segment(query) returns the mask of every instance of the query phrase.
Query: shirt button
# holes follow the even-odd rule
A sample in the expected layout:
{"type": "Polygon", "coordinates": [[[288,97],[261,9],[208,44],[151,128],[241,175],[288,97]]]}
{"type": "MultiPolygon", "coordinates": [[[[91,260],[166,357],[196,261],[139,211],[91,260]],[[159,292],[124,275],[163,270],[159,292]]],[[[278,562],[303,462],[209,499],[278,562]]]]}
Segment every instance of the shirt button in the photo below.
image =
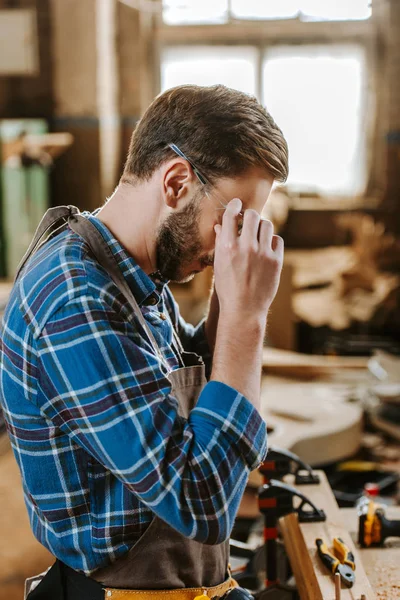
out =
{"type": "Polygon", "coordinates": [[[156,297],[152,296],[153,297],[150,297],[148,304],[152,306],[155,306],[157,304],[157,300],[156,297]]]}
{"type": "Polygon", "coordinates": [[[167,318],[165,314],[166,313],[160,313],[160,315],[159,315],[162,320],[166,320],[167,318]]]}

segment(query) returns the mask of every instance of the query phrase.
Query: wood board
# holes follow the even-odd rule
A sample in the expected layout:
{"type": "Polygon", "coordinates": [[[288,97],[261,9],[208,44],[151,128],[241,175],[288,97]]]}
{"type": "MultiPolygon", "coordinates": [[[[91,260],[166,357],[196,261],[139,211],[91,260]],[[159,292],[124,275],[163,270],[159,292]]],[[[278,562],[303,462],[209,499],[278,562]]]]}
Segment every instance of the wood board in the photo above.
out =
{"type": "MultiPolygon", "coordinates": [[[[356,582],[350,590],[342,586],[341,593],[341,600],[361,600],[362,594],[366,595],[364,600],[377,600],[376,595],[369,581],[357,549],[346,527],[342,516],[324,472],[317,471],[320,478],[320,485],[304,485],[300,488],[302,493],[326,512],[327,520],[321,523],[299,523],[296,514],[291,514],[280,519],[280,525],[286,548],[298,587],[301,600],[335,600],[335,589],[334,578],[323,564],[318,556],[314,540],[319,537],[323,538],[331,549],[333,537],[341,537],[354,554],[356,565],[356,582]]],[[[284,480],[293,485],[293,477],[289,476],[284,480]]]]}
{"type": "Polygon", "coordinates": [[[311,355],[267,347],[263,349],[263,370],[269,373],[274,373],[288,376],[308,379],[322,376],[345,369],[367,370],[368,357],[339,356],[311,355]]]}
{"type": "Polygon", "coordinates": [[[363,424],[363,410],[358,402],[349,402],[350,393],[348,386],[340,386],[327,383],[312,383],[298,382],[295,388],[290,382],[275,384],[264,378],[262,382],[261,397],[261,413],[269,427],[269,444],[288,449],[312,466],[329,464],[352,456],[360,447],[363,424]]]}

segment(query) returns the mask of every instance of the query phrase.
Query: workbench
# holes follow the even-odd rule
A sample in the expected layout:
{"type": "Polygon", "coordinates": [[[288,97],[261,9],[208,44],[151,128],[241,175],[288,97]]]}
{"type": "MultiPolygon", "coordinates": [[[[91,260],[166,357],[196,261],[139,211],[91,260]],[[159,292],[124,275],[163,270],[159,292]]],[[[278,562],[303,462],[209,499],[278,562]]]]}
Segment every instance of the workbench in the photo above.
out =
{"type": "MultiPolygon", "coordinates": [[[[378,600],[400,600],[400,539],[397,540],[393,538],[388,540],[383,548],[373,548],[359,549],[359,553],[370,582],[377,595],[378,600]]],[[[356,508],[342,508],[340,511],[347,530],[349,531],[354,542],[358,541],[356,527],[358,521],[356,508]]],[[[400,520],[400,506],[390,506],[385,509],[386,518],[400,520]]]]}

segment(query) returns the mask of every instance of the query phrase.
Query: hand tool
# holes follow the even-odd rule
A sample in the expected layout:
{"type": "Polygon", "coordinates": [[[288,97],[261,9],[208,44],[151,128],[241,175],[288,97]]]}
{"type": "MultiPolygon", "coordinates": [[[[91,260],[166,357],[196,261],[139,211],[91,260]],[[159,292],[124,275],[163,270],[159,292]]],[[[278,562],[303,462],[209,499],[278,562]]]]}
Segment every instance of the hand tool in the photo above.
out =
{"type": "Polygon", "coordinates": [[[306,522],[325,521],[326,517],[324,511],[319,509],[300,492],[296,488],[277,480],[270,480],[269,484],[264,484],[259,491],[259,507],[260,511],[264,516],[264,539],[266,551],[266,587],[274,585],[278,583],[277,576],[277,547],[276,545],[278,534],[277,526],[279,518],[292,512],[296,512],[300,522],[306,522]],[[294,508],[294,499],[299,497],[300,501],[299,507],[294,508]]]}
{"type": "Polygon", "coordinates": [[[333,540],[333,548],[334,554],[329,551],[328,547],[321,538],[317,538],[315,542],[318,550],[318,554],[325,566],[330,570],[333,575],[339,573],[342,580],[347,587],[352,587],[355,581],[355,563],[353,554],[341,538],[335,537],[333,540]]]}
{"type": "Polygon", "coordinates": [[[284,476],[290,473],[295,475],[295,481],[296,485],[309,484],[315,484],[319,483],[319,479],[318,475],[314,473],[311,467],[300,459],[297,455],[285,449],[271,446],[268,452],[267,459],[259,466],[259,471],[264,478],[264,483],[268,483],[269,479],[280,479],[284,476]]]}
{"type": "Polygon", "coordinates": [[[393,537],[400,537],[400,520],[390,520],[385,517],[384,508],[365,497],[360,500],[358,507],[359,522],[358,537],[358,543],[363,547],[378,546],[382,546],[386,538],[393,537]]]}

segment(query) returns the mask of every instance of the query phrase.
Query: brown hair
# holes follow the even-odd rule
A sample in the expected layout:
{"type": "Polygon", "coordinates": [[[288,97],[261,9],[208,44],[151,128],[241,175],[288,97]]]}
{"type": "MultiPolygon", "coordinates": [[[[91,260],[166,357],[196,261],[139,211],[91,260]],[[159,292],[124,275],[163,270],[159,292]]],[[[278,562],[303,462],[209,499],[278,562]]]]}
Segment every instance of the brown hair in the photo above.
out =
{"type": "Polygon", "coordinates": [[[167,90],[153,101],[137,125],[131,139],[129,151],[121,181],[131,183],[149,179],[162,162],[176,155],[167,145],[172,143],[177,145],[212,183],[219,177],[232,177],[242,174],[248,167],[255,166],[264,168],[278,181],[285,182],[288,175],[288,150],[286,141],[281,131],[271,116],[256,99],[242,92],[219,85],[204,87],[192,85],[184,85],[167,90]]]}

